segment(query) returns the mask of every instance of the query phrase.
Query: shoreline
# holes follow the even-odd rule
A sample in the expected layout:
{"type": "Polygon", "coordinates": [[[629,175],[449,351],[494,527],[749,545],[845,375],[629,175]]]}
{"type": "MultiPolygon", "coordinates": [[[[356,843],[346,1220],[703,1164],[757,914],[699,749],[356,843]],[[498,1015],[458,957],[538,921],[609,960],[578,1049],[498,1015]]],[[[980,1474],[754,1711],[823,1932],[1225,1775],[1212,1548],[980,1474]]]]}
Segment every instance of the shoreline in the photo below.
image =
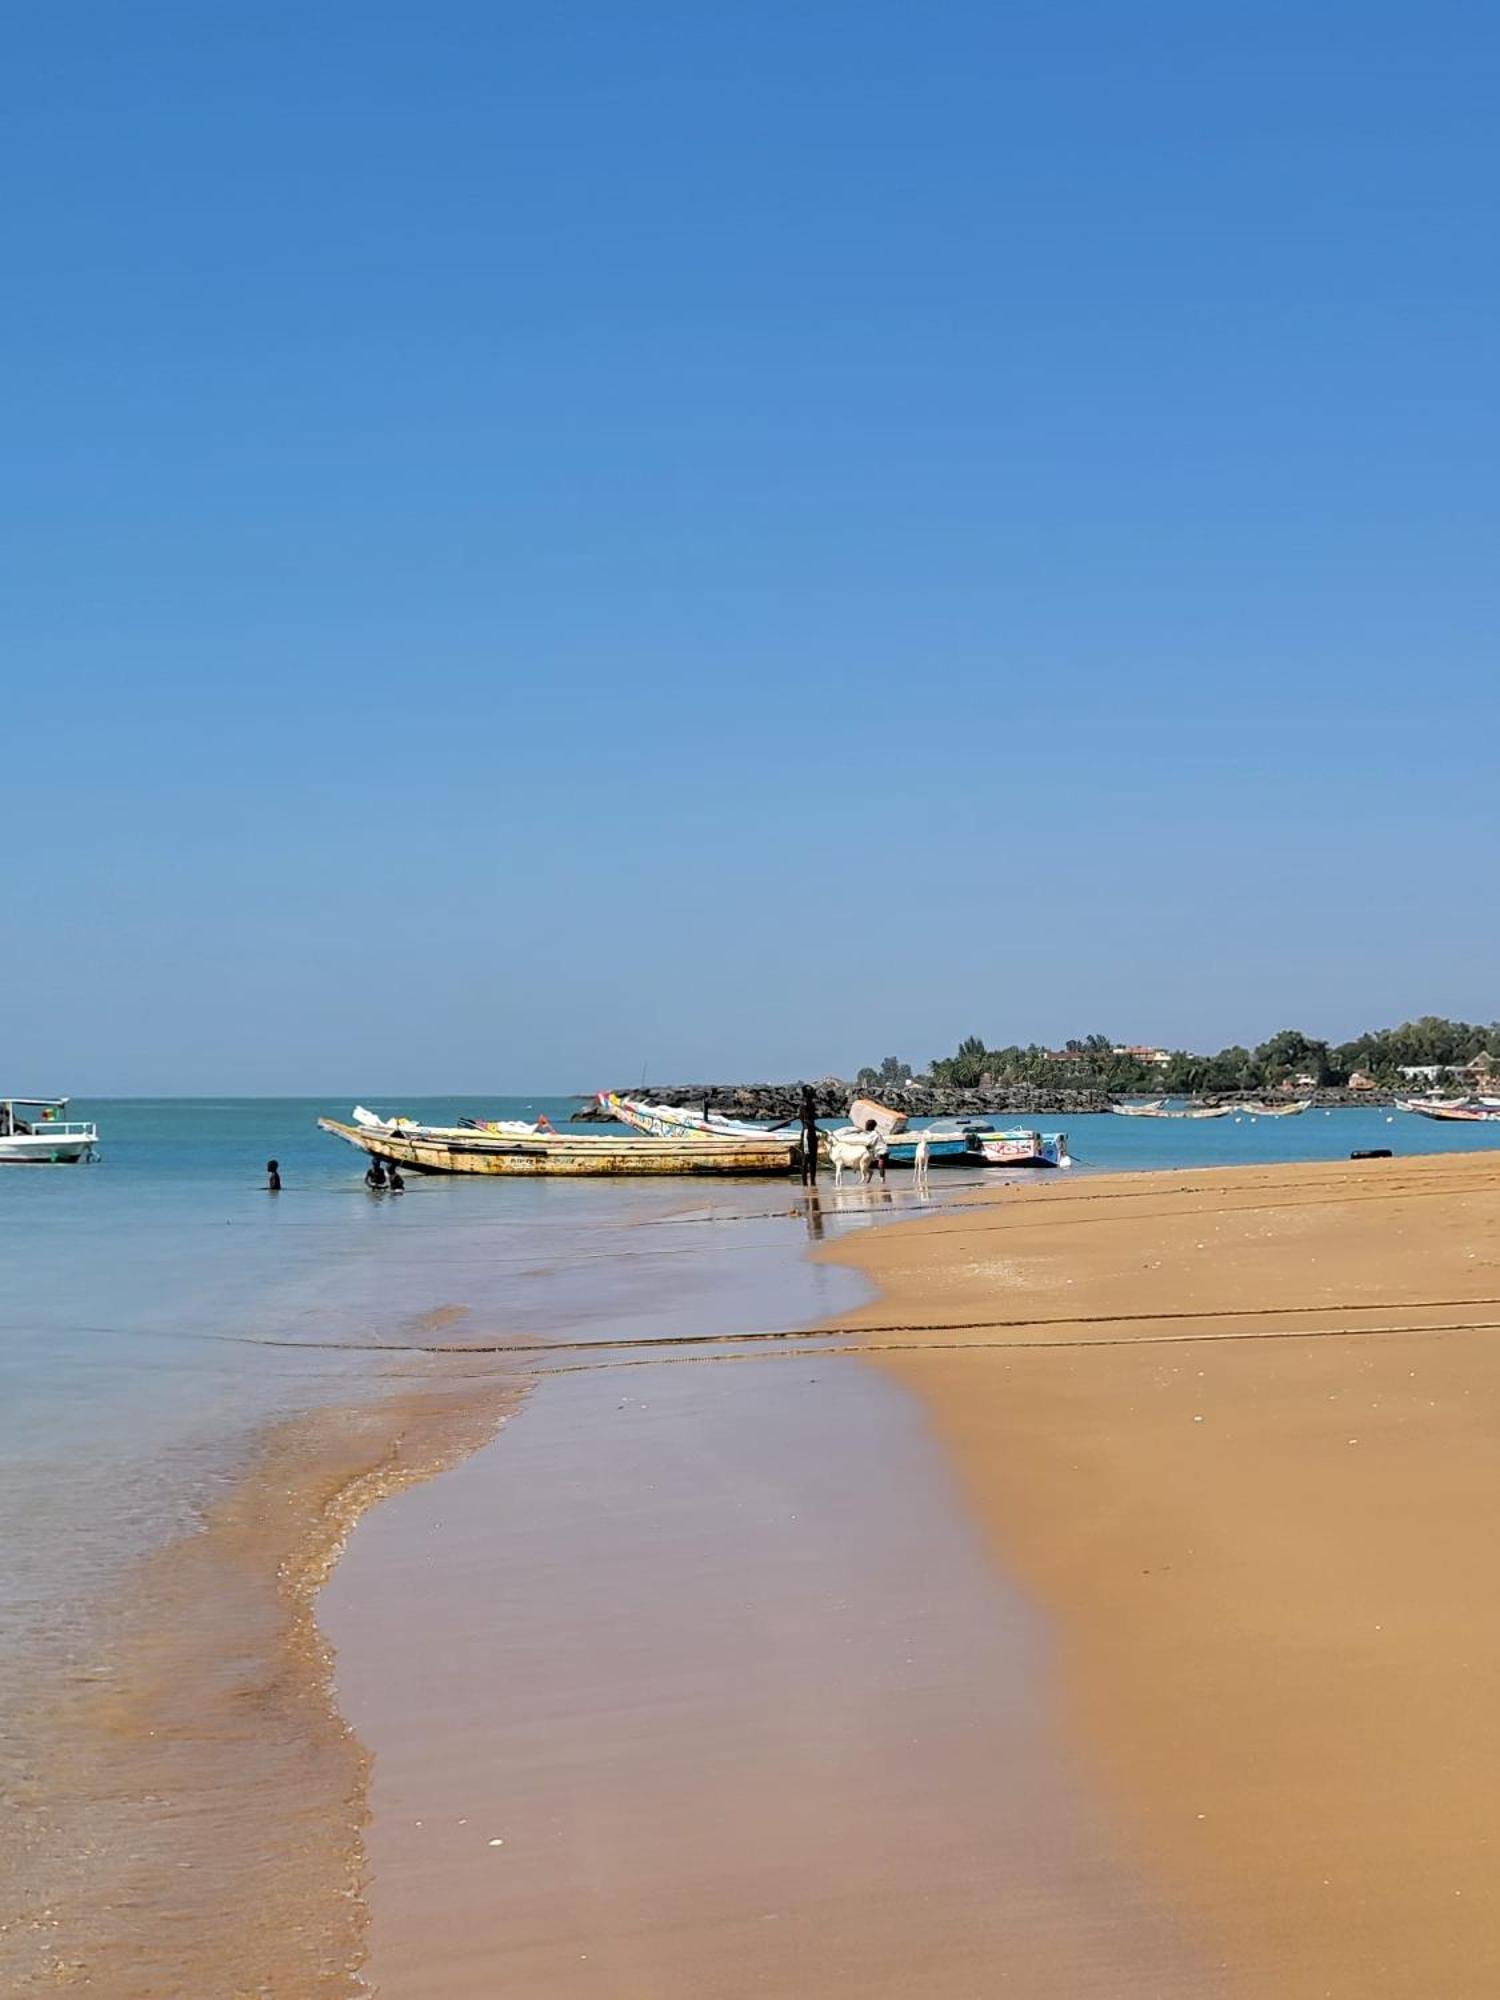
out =
{"type": "Polygon", "coordinates": [[[546,2000],[736,2000],[757,1992],[829,2000],[966,2000],[1002,1985],[1041,2000],[1229,2000],[1215,1956],[1121,1851],[1056,1717],[1046,1623],[995,1568],[918,1404],[824,1319],[814,1339],[721,1335],[700,1348],[629,1345],[545,1367],[503,1440],[367,1516],[319,1607],[338,1654],[339,1706],[373,1756],[367,1981],[391,2000],[487,2000],[501,1985],[546,2000]]]}
{"type": "Polygon", "coordinates": [[[255,1990],[338,1999],[356,1992],[364,1951],[363,1848],[369,1757],[335,1705],[333,1652],[317,1620],[316,1602],[360,1518],[380,1501],[435,1476],[492,1438],[526,1394],[520,1378],[500,1379],[480,1360],[469,1382],[386,1383],[386,1394],[270,1422],[193,1529],[132,1564],[125,1584],[102,1605],[91,1638],[63,1672],[36,1675],[47,1691],[11,1722],[16,1753],[0,1850],[0,1982],[13,1991],[85,1985],[119,1995],[255,1990]]]}
{"type": "Polygon", "coordinates": [[[958,1216],[894,1225],[819,1253],[859,1268],[880,1290],[849,1327],[942,1322],[941,1334],[904,1333],[870,1358],[918,1397],[1002,1569],[1019,1579],[1054,1621],[1066,1717],[1121,1827],[1151,1873],[1220,1936],[1239,1992],[1267,2000],[1488,1995],[1500,1984],[1500,1892],[1487,1865],[1490,1805],[1500,1768],[1500,1714],[1492,1698],[1500,1619],[1482,1587],[1500,1484],[1500,1307],[1500,1158],[1459,1153],[1388,1161],[1107,1175],[982,1199],[958,1216]]]}

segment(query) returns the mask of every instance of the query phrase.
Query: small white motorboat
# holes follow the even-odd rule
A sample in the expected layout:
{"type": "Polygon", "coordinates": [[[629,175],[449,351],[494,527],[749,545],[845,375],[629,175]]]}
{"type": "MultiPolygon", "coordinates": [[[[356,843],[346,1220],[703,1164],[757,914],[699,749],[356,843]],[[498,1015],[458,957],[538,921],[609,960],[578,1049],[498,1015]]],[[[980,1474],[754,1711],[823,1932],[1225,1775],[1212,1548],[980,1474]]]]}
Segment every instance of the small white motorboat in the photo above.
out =
{"type": "Polygon", "coordinates": [[[66,1121],[68,1098],[33,1099],[16,1097],[0,1099],[0,1164],[74,1164],[94,1157],[98,1139],[97,1127],[93,1123],[66,1121]]]}

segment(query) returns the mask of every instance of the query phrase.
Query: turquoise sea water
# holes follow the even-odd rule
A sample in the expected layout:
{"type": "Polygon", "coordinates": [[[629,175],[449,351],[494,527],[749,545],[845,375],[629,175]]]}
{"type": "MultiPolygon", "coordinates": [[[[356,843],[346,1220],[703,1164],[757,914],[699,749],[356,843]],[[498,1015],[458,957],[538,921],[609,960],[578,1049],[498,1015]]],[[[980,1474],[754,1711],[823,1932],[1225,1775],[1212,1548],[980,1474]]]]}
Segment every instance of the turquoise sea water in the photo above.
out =
{"type": "MultiPolygon", "coordinates": [[[[427,1179],[411,1175],[403,1197],[373,1196],[362,1185],[364,1157],[315,1129],[319,1111],[347,1112],[342,1102],[305,1100],[77,1102],[73,1114],[98,1120],[102,1155],[97,1165],[0,1169],[0,1697],[8,1659],[36,1641],[65,1652],[83,1643],[89,1608],[136,1554],[192,1524],[196,1508],[229,1481],[257,1433],[275,1417],[383,1392],[393,1351],[421,1337],[425,1316],[456,1308],[441,1338],[461,1343],[524,1333],[571,1338],[804,1323],[841,1308],[858,1289],[852,1276],[805,1261],[806,1224],[790,1183],[427,1179]],[[285,1191],[264,1192],[264,1163],[279,1158],[285,1191]]],[[[1067,1122],[1079,1171],[1345,1157],[1353,1148],[1389,1145],[1398,1153],[1486,1149],[1500,1142],[1500,1127],[1445,1125],[1363,1108],[1275,1121],[1162,1122],[1085,1116],[1067,1122]]],[[[462,1115],[568,1117],[571,1099],[377,1100],[433,1123],[462,1115]]],[[[870,1220],[889,1214],[857,1190],[829,1200],[829,1219],[870,1220]]],[[[934,1193],[959,1185],[951,1171],[934,1171],[934,1193]]],[[[891,1180],[898,1208],[908,1181],[898,1171],[891,1180]]]]}

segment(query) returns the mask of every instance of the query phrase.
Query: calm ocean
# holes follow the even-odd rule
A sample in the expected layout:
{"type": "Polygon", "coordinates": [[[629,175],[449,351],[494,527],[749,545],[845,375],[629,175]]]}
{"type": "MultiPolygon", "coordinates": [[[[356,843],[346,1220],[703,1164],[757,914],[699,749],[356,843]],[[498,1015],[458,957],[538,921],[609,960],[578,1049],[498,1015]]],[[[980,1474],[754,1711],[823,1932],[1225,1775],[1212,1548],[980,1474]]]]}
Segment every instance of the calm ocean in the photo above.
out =
{"type": "MultiPolygon", "coordinates": [[[[79,1101],[72,1113],[98,1120],[102,1155],[96,1165],[0,1170],[0,1662],[22,1634],[66,1641],[91,1599],[132,1555],[192,1524],[196,1507],[230,1478],[254,1435],[276,1417],[380,1392],[377,1350],[400,1346],[423,1316],[448,1306],[466,1309],[443,1338],[460,1341],[525,1331],[574,1336],[808,1321],[845,1303],[854,1280],[802,1260],[803,1231],[788,1184],[410,1178],[404,1197],[373,1196],[362,1186],[363,1157],[315,1129],[319,1111],[348,1112],[338,1100],[79,1101]],[[285,1191],[264,1192],[264,1162],[280,1159],[285,1191]]],[[[1403,1153],[1485,1148],[1500,1140],[1500,1128],[1445,1125],[1375,1110],[1348,1110],[1275,1121],[1160,1122],[1089,1116],[1068,1121],[1074,1154],[1084,1170],[1329,1158],[1381,1144],[1403,1153]]],[[[568,1117],[573,1100],[463,1098],[378,1101],[434,1123],[463,1115],[568,1117]]]]}

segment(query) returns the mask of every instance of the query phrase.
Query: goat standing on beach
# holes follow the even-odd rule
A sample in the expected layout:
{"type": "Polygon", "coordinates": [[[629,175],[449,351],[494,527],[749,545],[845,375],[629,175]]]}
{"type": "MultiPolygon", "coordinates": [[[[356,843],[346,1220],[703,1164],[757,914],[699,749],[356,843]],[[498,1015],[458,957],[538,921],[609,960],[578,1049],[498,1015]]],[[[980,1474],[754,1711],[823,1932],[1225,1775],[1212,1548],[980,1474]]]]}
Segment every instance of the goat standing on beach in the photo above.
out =
{"type": "Polygon", "coordinates": [[[915,1191],[924,1194],[928,1191],[928,1176],[931,1141],[929,1130],[924,1128],[917,1133],[913,1160],[914,1171],[913,1186],[915,1191]]]}
{"type": "Polygon", "coordinates": [[[827,1134],[828,1156],[833,1166],[835,1187],[841,1186],[845,1168],[858,1169],[861,1185],[869,1186],[874,1165],[874,1149],[872,1133],[845,1128],[827,1134]]]}

